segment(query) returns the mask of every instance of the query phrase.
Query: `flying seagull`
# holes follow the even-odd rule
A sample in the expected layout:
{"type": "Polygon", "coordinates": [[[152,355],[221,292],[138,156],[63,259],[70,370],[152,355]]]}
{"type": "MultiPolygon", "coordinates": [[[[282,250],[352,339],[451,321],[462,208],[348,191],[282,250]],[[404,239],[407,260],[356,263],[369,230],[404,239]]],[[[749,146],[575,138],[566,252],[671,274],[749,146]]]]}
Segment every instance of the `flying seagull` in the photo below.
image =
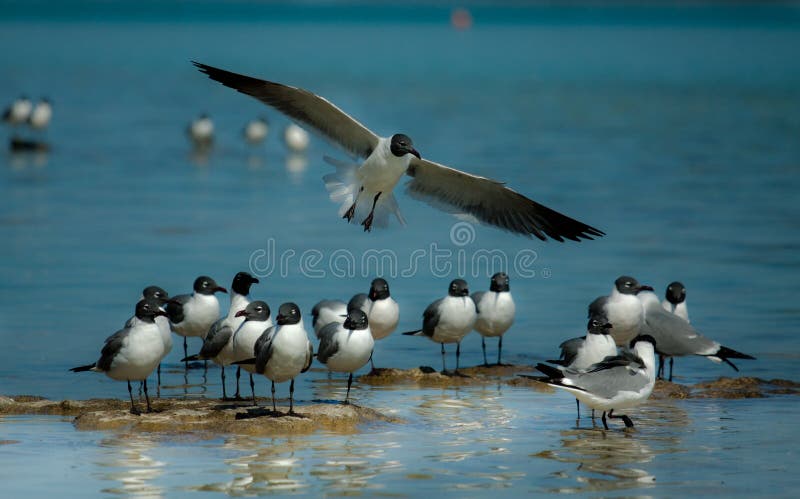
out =
{"type": "Polygon", "coordinates": [[[340,214],[349,222],[360,219],[365,231],[370,231],[373,224],[384,225],[391,213],[404,223],[392,191],[404,173],[412,177],[407,186],[408,194],[435,207],[463,215],[469,215],[485,223],[512,232],[545,240],[547,236],[558,241],[588,239],[603,236],[604,232],[562,214],[533,201],[509,188],[501,182],[460,171],[422,158],[409,137],[400,133],[387,137],[380,137],[326,99],[306,90],[239,74],[195,62],[195,66],[212,79],[240,92],[253,97],[283,113],[293,120],[309,127],[364,161],[347,171],[346,165],[336,164],[338,170],[343,170],[340,179],[326,180],[333,200],[343,202],[340,214]],[[362,221],[360,214],[366,214],[362,221]]]}

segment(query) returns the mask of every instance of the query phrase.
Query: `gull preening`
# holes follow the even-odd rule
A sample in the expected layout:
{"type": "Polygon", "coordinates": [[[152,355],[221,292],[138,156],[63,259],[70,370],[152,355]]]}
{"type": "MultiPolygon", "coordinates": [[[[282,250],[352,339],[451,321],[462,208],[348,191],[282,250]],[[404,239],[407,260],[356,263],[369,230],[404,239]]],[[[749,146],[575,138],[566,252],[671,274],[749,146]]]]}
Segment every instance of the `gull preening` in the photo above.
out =
{"type": "Polygon", "coordinates": [[[559,241],[588,239],[603,236],[603,232],[542,205],[507,187],[504,183],[451,168],[422,158],[407,135],[400,133],[387,137],[380,137],[326,99],[303,89],[239,74],[194,62],[195,66],[212,79],[240,92],[253,97],[283,113],[293,120],[314,130],[363,161],[354,165],[337,164],[337,174],[325,180],[333,200],[342,203],[339,214],[349,222],[355,221],[362,224],[366,232],[374,225],[385,226],[392,213],[402,225],[403,220],[393,193],[395,186],[405,173],[412,178],[407,185],[408,194],[454,214],[467,215],[482,222],[515,233],[544,240],[548,237],[559,241]]]}

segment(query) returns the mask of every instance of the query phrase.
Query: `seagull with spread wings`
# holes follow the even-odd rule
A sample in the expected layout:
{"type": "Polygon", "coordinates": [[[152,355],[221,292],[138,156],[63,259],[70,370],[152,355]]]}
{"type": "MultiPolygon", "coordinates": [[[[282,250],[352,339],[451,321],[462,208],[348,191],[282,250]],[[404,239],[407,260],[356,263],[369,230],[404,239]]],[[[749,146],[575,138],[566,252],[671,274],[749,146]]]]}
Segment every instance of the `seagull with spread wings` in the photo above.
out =
{"type": "Polygon", "coordinates": [[[400,223],[404,223],[392,191],[404,173],[412,177],[407,186],[408,194],[446,211],[467,216],[508,231],[545,240],[549,237],[562,242],[566,239],[576,241],[603,236],[603,232],[542,205],[505,186],[502,182],[460,171],[422,158],[409,137],[400,133],[387,137],[380,137],[326,99],[307,90],[243,75],[194,62],[201,72],[226,86],[253,97],[283,113],[291,119],[314,130],[364,161],[355,166],[335,161],[337,173],[326,176],[325,180],[333,200],[343,203],[339,214],[348,221],[360,221],[366,231],[370,231],[373,225],[381,226],[387,223],[390,214],[394,214],[400,223]]]}

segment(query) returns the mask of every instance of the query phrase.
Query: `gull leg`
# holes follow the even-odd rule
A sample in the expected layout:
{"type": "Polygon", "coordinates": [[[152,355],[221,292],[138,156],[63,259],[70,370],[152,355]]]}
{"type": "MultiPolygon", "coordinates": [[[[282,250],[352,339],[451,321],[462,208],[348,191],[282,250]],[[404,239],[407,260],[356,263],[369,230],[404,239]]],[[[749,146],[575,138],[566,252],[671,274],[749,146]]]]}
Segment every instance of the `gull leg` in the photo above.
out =
{"type": "Polygon", "coordinates": [[[605,430],[608,430],[609,428],[607,424],[606,417],[606,411],[603,411],[601,418],[605,430]]]}
{"type": "Polygon", "coordinates": [[[374,211],[377,202],[382,193],[383,192],[378,192],[374,197],[372,207],[370,213],[362,223],[364,227],[364,231],[367,232],[371,231],[372,223],[373,223],[374,211]]]}
{"type": "Polygon", "coordinates": [[[612,419],[622,419],[623,423],[625,424],[626,428],[630,428],[634,427],[634,426],[630,418],[626,415],[614,415],[613,413],[613,409],[608,412],[608,417],[612,419]]]}
{"type": "Polygon", "coordinates": [[[443,367],[442,372],[444,374],[446,373],[445,354],[445,350],[444,343],[441,343],[441,349],[442,363],[443,367]]]}
{"type": "Polygon", "coordinates": [[[659,363],[657,373],[657,379],[663,379],[664,369],[664,356],[659,354],[659,363]]]}
{"type": "Polygon", "coordinates": [[[349,375],[347,387],[346,397],[344,403],[345,404],[349,404],[349,395],[353,379],[353,375],[352,371],[349,375]]]}
{"type": "MultiPolygon", "coordinates": [[[[188,356],[187,345],[187,339],[184,335],[183,345],[184,353],[184,358],[187,358],[188,356]]],[[[188,370],[188,360],[186,360],[184,361],[185,365],[185,370],[189,371],[188,370]]]]}
{"type": "Polygon", "coordinates": [[[241,400],[240,391],[240,385],[239,387],[241,372],[241,367],[237,365],[236,378],[236,391],[234,397],[237,400],[241,400]]]}
{"type": "Polygon", "coordinates": [[[670,357],[670,368],[669,381],[672,382],[673,376],[673,367],[674,357],[670,357]]]}
{"type": "Polygon", "coordinates": [[[580,403],[578,399],[576,399],[577,415],[577,420],[580,420],[580,403]]]}
{"type": "Polygon", "coordinates": [[[273,380],[271,383],[271,386],[272,402],[273,408],[273,412],[277,412],[276,406],[275,395],[275,384],[273,380]]]}
{"type": "Polygon", "coordinates": [[[221,378],[223,397],[222,395],[222,400],[228,400],[226,392],[225,379],[226,379],[225,372],[225,367],[221,365],[221,378]]]}
{"type": "Polygon", "coordinates": [[[136,415],[141,415],[141,411],[135,406],[134,400],[132,392],[132,388],[130,383],[130,379],[127,382],[130,399],[131,404],[130,413],[136,415]]]}
{"type": "MultiPolygon", "coordinates": [[[[349,223],[353,218],[355,214],[355,210],[359,196],[357,195],[356,198],[353,203],[350,207],[345,213],[342,218],[346,219],[349,223]]],[[[363,190],[363,185],[359,190],[359,195],[363,190]]]]}
{"type": "Polygon", "coordinates": [[[502,363],[502,350],[503,342],[503,338],[502,334],[499,338],[498,349],[498,358],[497,365],[500,366],[506,365],[502,363]]]}
{"type": "Polygon", "coordinates": [[[250,373],[249,377],[253,404],[254,406],[258,406],[256,399],[256,397],[254,391],[254,382],[252,373],[250,373]]]}
{"type": "Polygon", "coordinates": [[[456,366],[455,373],[458,374],[460,357],[460,342],[457,343],[456,360],[456,366]]]}
{"type": "Polygon", "coordinates": [[[161,375],[161,363],[158,364],[157,373],[157,398],[160,398],[161,375]]]}
{"type": "Polygon", "coordinates": [[[294,378],[292,378],[290,384],[290,406],[288,414],[290,415],[294,414],[293,407],[293,403],[294,383],[294,378]]]}
{"type": "Polygon", "coordinates": [[[154,412],[152,408],[148,393],[147,383],[147,379],[145,378],[143,382],[145,399],[146,399],[147,412],[149,413],[154,412]]]}
{"type": "Polygon", "coordinates": [[[482,335],[482,348],[484,361],[484,365],[485,367],[489,367],[489,365],[487,361],[486,354],[485,338],[482,335]]]}

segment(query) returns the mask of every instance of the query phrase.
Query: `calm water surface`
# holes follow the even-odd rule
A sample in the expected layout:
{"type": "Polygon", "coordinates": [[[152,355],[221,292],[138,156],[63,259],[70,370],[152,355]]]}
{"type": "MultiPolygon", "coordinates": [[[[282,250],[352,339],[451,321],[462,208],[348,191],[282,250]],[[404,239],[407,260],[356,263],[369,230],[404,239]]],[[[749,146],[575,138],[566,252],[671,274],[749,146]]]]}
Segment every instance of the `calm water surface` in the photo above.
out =
{"type": "MultiPolygon", "coordinates": [[[[474,258],[480,249],[499,249],[506,259],[519,312],[516,324],[506,337],[506,361],[529,364],[552,356],[559,341],[583,333],[586,305],[624,272],[660,289],[676,278],[687,284],[692,323],[708,335],[760,360],[740,363],[741,375],[798,380],[797,295],[800,272],[800,211],[795,200],[800,187],[800,22],[794,9],[609,10],[596,19],[557,9],[499,11],[463,33],[448,28],[446,10],[428,9],[418,23],[376,8],[365,23],[344,7],[340,24],[324,19],[309,23],[290,7],[277,16],[216,16],[227,8],[211,2],[207,10],[180,18],[148,14],[128,21],[110,15],[4,9],[0,17],[0,59],[0,94],[7,102],[21,93],[52,98],[56,115],[46,138],[54,148],[49,155],[0,155],[0,286],[1,394],[31,393],[54,398],[125,397],[125,387],[100,375],[69,375],[67,368],[95,359],[101,341],[129,317],[141,287],[155,282],[175,294],[188,292],[195,276],[206,273],[226,284],[236,271],[252,268],[264,276],[252,293],[274,306],[291,299],[308,311],[317,300],[365,292],[376,266],[362,257],[371,250],[391,251],[383,269],[402,308],[400,331],[417,327],[421,313],[455,275],[466,275],[475,290],[485,288],[492,269],[474,258]],[[426,157],[509,182],[513,188],[607,232],[605,239],[578,244],[540,243],[482,227],[466,227],[461,240],[452,229],[456,221],[401,194],[398,201],[410,225],[366,235],[338,220],[319,178],[330,169],[320,157],[343,154],[316,140],[306,156],[288,156],[277,137],[286,120],[195,72],[191,59],[314,89],[383,135],[404,130],[426,157]],[[217,145],[209,155],[193,154],[183,133],[187,121],[204,110],[217,121],[217,145]],[[245,120],[265,113],[274,128],[265,147],[250,150],[239,138],[245,120]],[[330,267],[336,254],[352,255],[353,269],[330,267]],[[320,263],[302,260],[302,254],[321,255],[320,263]]],[[[173,495],[202,490],[242,496],[281,493],[346,495],[504,494],[578,492],[600,496],[761,495],[795,497],[800,491],[796,474],[798,430],[795,399],[655,401],[632,413],[639,429],[634,433],[594,431],[585,420],[576,428],[571,397],[505,386],[453,389],[379,388],[357,385],[353,393],[358,403],[405,418],[403,425],[374,424],[353,435],[325,434],[278,438],[137,435],[75,431],[68,419],[26,416],[0,419],[0,479],[11,496],[56,494],[173,495]]],[[[420,339],[396,335],[377,345],[377,365],[404,368],[439,364],[438,346],[420,339]]],[[[218,370],[182,376],[179,343],[168,358],[163,395],[219,396],[218,370]]],[[[316,370],[297,381],[300,401],[343,397],[345,382],[316,370]]],[[[700,358],[677,360],[678,381],[688,384],[736,373],[700,358]]],[[[480,362],[480,340],[472,335],[463,343],[463,364],[480,362]]]]}

